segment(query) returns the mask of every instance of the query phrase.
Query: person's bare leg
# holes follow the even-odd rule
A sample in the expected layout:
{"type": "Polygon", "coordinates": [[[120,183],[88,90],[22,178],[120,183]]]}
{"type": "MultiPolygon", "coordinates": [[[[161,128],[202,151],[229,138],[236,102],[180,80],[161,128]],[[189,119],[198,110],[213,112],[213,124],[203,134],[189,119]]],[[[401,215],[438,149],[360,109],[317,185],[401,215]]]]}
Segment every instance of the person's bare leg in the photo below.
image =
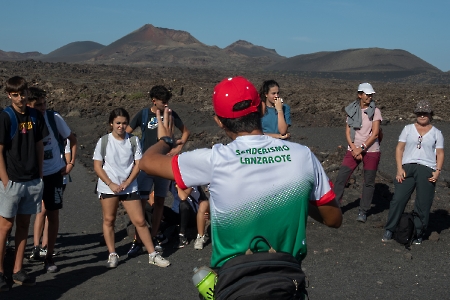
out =
{"type": "Polygon", "coordinates": [[[103,218],[103,232],[105,240],[109,253],[115,252],[115,238],[114,227],[119,199],[118,195],[117,197],[114,197],[100,200],[102,206],[103,218]]]}
{"type": "Polygon", "coordinates": [[[59,209],[55,210],[47,210],[48,228],[48,234],[47,253],[47,257],[52,257],[58,233],[59,225],[59,209]]]}
{"type": "Polygon", "coordinates": [[[45,219],[43,232],[42,235],[42,239],[41,246],[42,248],[46,248],[48,244],[48,218],[46,217],[45,219]]]}
{"type": "Polygon", "coordinates": [[[154,201],[152,217],[152,227],[151,236],[155,237],[158,233],[163,214],[165,197],[154,196],[154,201]]]}
{"type": "Polygon", "coordinates": [[[13,273],[16,273],[22,269],[23,263],[24,254],[27,240],[30,221],[31,215],[27,214],[18,214],[16,217],[16,221],[15,244],[15,262],[14,264],[13,273]]]}
{"type": "Polygon", "coordinates": [[[6,250],[6,240],[9,233],[9,232],[13,226],[14,218],[5,218],[1,216],[0,217],[0,272],[4,274],[4,265],[3,267],[4,258],[6,250]]]}
{"type": "Polygon", "coordinates": [[[33,236],[34,246],[39,246],[40,244],[41,237],[43,233],[45,220],[46,216],[46,211],[45,206],[43,200],[42,203],[42,208],[40,213],[37,213],[35,218],[33,231],[34,237],[33,236]]]}
{"type": "Polygon", "coordinates": [[[146,249],[149,254],[155,251],[151,236],[147,226],[142,207],[141,201],[137,200],[133,200],[129,201],[121,201],[128,214],[132,223],[133,223],[136,229],[136,234],[139,234],[141,241],[144,245],[146,249]]]}
{"type": "Polygon", "coordinates": [[[196,218],[197,220],[197,229],[198,233],[200,236],[204,236],[205,232],[205,227],[207,218],[205,214],[208,213],[209,215],[209,201],[202,201],[199,203],[199,207],[196,218]]]}

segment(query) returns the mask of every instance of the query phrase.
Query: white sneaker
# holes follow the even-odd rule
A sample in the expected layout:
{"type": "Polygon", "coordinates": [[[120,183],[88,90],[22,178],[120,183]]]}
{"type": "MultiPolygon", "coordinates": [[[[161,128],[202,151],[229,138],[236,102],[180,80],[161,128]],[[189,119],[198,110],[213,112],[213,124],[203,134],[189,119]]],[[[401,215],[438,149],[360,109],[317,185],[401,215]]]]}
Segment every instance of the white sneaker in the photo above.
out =
{"type": "Polygon", "coordinates": [[[205,236],[203,236],[197,235],[197,237],[194,243],[194,249],[198,250],[202,250],[205,242],[205,236]]]}
{"type": "Polygon", "coordinates": [[[107,263],[107,268],[116,268],[118,264],[119,257],[117,253],[110,253],[109,256],[107,263]]]}
{"type": "Polygon", "coordinates": [[[153,256],[150,253],[149,256],[149,263],[152,264],[156,265],[160,267],[168,267],[170,264],[170,262],[162,257],[159,253],[153,256]]]}

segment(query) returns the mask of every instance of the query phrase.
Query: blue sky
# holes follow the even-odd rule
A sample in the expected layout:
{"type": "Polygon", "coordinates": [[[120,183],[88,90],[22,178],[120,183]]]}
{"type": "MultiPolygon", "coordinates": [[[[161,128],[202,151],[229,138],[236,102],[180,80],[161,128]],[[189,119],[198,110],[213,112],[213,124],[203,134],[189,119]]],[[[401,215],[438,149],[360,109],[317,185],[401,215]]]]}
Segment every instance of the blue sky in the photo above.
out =
{"type": "Polygon", "coordinates": [[[359,0],[324,1],[314,0],[269,1],[263,0],[218,1],[210,0],[161,0],[157,1],[81,0],[23,0],[17,3],[11,2],[7,5],[3,4],[0,20],[0,50],[21,52],[36,51],[46,54],[69,43],[77,41],[92,41],[107,45],[146,24],[167,28],[187,31],[200,41],[208,45],[215,45],[223,48],[240,39],[268,48],[274,49],[281,55],[288,57],[315,52],[374,47],[405,50],[413,54],[444,71],[450,71],[450,1],[446,0],[389,0],[369,1],[359,0]]]}

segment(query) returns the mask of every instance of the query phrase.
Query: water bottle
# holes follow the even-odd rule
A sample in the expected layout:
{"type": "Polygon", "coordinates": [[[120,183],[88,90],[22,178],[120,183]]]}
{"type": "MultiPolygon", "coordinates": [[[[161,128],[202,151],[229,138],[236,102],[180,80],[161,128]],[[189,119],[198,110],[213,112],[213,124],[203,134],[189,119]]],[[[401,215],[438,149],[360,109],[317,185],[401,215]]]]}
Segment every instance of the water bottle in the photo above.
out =
{"type": "Polygon", "coordinates": [[[194,274],[192,278],[193,283],[197,288],[201,295],[206,299],[214,299],[214,288],[216,281],[217,274],[210,268],[205,266],[198,268],[193,268],[194,274]]]}

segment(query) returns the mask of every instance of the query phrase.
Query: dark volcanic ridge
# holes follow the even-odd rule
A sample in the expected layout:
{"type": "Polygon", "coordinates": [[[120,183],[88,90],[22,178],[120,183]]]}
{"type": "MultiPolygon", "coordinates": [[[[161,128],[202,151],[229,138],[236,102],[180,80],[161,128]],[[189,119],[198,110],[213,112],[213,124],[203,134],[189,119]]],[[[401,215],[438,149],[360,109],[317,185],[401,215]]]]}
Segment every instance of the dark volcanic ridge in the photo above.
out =
{"type": "Polygon", "coordinates": [[[290,58],[280,56],[275,49],[270,49],[241,40],[236,41],[223,49],[202,43],[186,31],[155,27],[149,23],[106,46],[91,41],[70,43],[45,55],[35,52],[22,54],[15,52],[0,52],[0,60],[17,60],[32,59],[50,62],[61,62],[85,64],[130,65],[136,66],[155,67],[160,66],[206,68],[229,70],[262,70],[288,72],[341,73],[349,78],[359,78],[361,73],[371,73],[373,78],[385,77],[390,78],[401,78],[424,73],[433,73],[440,76],[443,72],[416,56],[406,51],[397,49],[393,50],[377,48],[354,49],[298,55],[290,58]]]}

